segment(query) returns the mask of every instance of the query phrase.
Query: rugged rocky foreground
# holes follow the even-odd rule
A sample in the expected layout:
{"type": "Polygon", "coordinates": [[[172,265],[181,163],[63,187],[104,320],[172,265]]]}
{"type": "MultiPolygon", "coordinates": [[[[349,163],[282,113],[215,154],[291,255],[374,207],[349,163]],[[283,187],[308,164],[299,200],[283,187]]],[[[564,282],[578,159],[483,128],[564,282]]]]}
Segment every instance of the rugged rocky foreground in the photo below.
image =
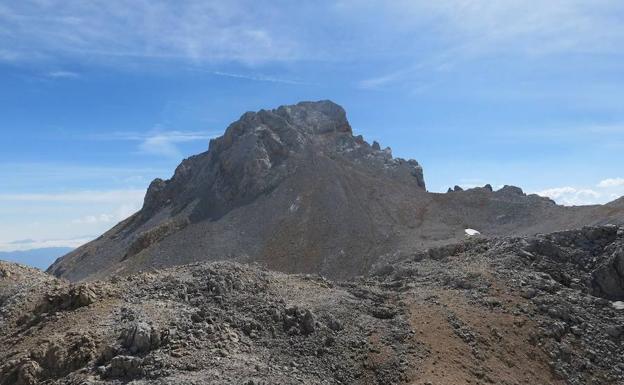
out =
{"type": "Polygon", "coordinates": [[[624,298],[624,227],[604,226],[526,238],[471,239],[459,243],[402,256],[385,256],[373,266],[371,275],[337,283],[315,275],[288,275],[230,262],[198,263],[75,285],[20,265],[0,263],[0,384],[210,384],[545,384],[624,384],[624,310],[621,302],[624,298]]]}
{"type": "Polygon", "coordinates": [[[609,223],[624,224],[624,205],[622,200],[603,206],[563,207],[547,198],[526,194],[518,187],[506,186],[494,192],[490,186],[441,194],[426,192],[422,168],[417,161],[393,158],[391,150],[354,135],[343,108],[329,101],[319,101],[246,113],[228,127],[224,135],[211,141],[209,150],[183,161],[169,180],[154,180],[148,189],[142,209],[98,238],[56,261],[48,270],[52,274],[75,281],[102,278],[112,275],[201,261],[228,260],[259,263],[273,270],[300,273],[319,273],[339,280],[367,273],[380,255],[391,253],[409,253],[415,249],[452,243],[462,239],[466,228],[476,229],[486,236],[528,235],[609,223]]]}

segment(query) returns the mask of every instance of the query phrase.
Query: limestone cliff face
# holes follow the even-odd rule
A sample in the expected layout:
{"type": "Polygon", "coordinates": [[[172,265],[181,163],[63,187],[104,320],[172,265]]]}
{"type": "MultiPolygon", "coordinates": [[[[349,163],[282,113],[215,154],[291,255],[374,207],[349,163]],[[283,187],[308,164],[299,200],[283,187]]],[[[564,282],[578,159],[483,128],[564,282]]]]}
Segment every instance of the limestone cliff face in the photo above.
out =
{"type": "Polygon", "coordinates": [[[489,186],[464,191],[459,188],[446,194],[427,193],[422,169],[417,161],[394,158],[389,148],[383,149],[379,143],[368,144],[361,136],[354,135],[343,108],[330,101],[319,101],[245,113],[227,128],[224,135],[211,141],[208,151],[183,160],[170,180],[155,179],[149,186],[142,209],[98,238],[56,261],[48,270],[53,274],[73,280],[87,279],[205,260],[230,260],[260,263],[270,268],[283,271],[317,273],[343,278],[365,273],[380,257],[413,253],[414,250],[453,242],[464,237],[466,228],[476,229],[484,236],[490,236],[547,232],[580,226],[624,221],[624,207],[611,205],[580,208],[564,208],[547,199],[523,193],[519,188],[507,186],[496,192],[489,186]]]}

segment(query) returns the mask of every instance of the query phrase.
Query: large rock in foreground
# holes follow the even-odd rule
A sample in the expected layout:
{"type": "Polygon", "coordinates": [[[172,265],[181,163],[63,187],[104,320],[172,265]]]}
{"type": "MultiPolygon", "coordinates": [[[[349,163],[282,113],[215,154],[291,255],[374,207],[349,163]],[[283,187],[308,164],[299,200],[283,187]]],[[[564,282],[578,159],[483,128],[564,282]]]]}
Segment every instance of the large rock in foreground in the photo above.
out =
{"type": "MultiPolygon", "coordinates": [[[[599,268],[593,273],[593,281],[595,292],[600,295],[610,299],[624,301],[624,245],[618,245],[620,246],[611,251],[609,257],[604,260],[599,268]]],[[[624,232],[623,230],[621,236],[624,237],[624,232]]]]}

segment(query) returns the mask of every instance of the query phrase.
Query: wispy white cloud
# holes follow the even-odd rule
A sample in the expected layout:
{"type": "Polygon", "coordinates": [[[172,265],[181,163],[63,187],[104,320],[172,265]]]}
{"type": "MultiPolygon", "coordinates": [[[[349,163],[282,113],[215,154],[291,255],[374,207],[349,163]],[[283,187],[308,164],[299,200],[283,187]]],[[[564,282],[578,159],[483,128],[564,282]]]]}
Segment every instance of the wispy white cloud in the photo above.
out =
{"type": "Polygon", "coordinates": [[[60,55],[115,57],[182,59],[193,62],[210,62],[223,61],[253,63],[276,60],[287,61],[296,58],[300,52],[295,41],[290,36],[275,29],[270,21],[275,16],[272,9],[244,1],[225,2],[212,0],[204,1],[194,0],[172,3],[164,0],[144,1],[121,0],[113,1],[98,0],[86,2],[68,2],[57,0],[6,3],[0,11],[0,24],[8,26],[3,44],[7,53],[1,57],[31,57],[37,55],[52,57],[60,55]],[[22,46],[28,46],[29,50],[23,50],[22,46]]]}
{"type": "Polygon", "coordinates": [[[601,193],[598,192],[591,189],[580,189],[568,186],[552,188],[536,192],[536,194],[542,196],[550,198],[560,204],[568,206],[585,205],[605,203],[601,193]]]}
{"type": "Polygon", "coordinates": [[[17,52],[9,50],[4,49],[0,49],[0,61],[7,62],[14,62],[21,58],[20,56],[17,52]]]}
{"type": "Polygon", "coordinates": [[[42,248],[55,247],[67,247],[76,248],[94,239],[97,236],[83,236],[83,237],[63,239],[44,239],[38,240],[32,239],[9,242],[0,242],[0,251],[18,251],[42,248]]]}
{"type": "Polygon", "coordinates": [[[26,244],[34,242],[34,240],[32,239],[19,239],[21,240],[17,240],[8,242],[5,243],[8,244],[15,245],[26,244]]]}
{"type": "Polygon", "coordinates": [[[496,131],[494,134],[502,138],[509,138],[516,140],[523,138],[527,138],[545,140],[556,139],[554,140],[567,139],[575,140],[577,136],[582,136],[586,140],[601,140],[608,136],[612,138],[617,135],[624,134],[624,123],[613,123],[611,124],[568,124],[564,125],[560,124],[554,126],[546,125],[539,127],[530,127],[524,126],[516,127],[510,126],[503,130],[496,131]]]}
{"type": "Polygon", "coordinates": [[[278,83],[294,85],[307,85],[308,83],[303,82],[299,81],[275,77],[262,75],[251,75],[235,73],[218,71],[213,71],[212,74],[219,76],[256,81],[261,82],[278,83]]]}
{"type": "Polygon", "coordinates": [[[179,131],[177,130],[165,131],[158,129],[147,133],[127,132],[118,132],[110,134],[96,136],[97,139],[104,140],[114,140],[135,141],[139,142],[138,147],[139,152],[146,154],[169,157],[170,158],[182,158],[182,153],[178,146],[179,144],[184,143],[198,141],[207,141],[217,136],[219,133],[214,133],[202,131],[179,131]]]}
{"type": "Polygon", "coordinates": [[[112,224],[123,220],[131,215],[140,209],[141,205],[139,199],[135,199],[134,202],[130,202],[122,205],[112,212],[108,213],[104,213],[98,214],[88,215],[72,220],[72,223],[77,224],[91,225],[106,224],[112,224]]]}
{"type": "Polygon", "coordinates": [[[52,71],[48,73],[47,72],[47,76],[51,78],[62,79],[75,79],[81,77],[78,73],[70,71],[59,70],[57,71],[52,71]]]}
{"type": "Polygon", "coordinates": [[[612,17],[613,13],[624,9],[622,5],[613,1],[598,1],[590,3],[582,1],[555,0],[547,2],[531,3],[520,0],[512,0],[495,2],[484,0],[443,0],[434,2],[413,1],[400,1],[397,7],[402,10],[413,13],[428,10],[439,21],[443,23],[444,33],[450,39],[455,39],[463,49],[475,54],[497,52],[509,52],[531,54],[569,53],[574,52],[581,53],[594,52],[599,53],[620,52],[618,41],[624,36],[624,29],[617,19],[612,17]]]}
{"type": "MultiPolygon", "coordinates": [[[[218,64],[210,68],[228,68],[220,64],[242,64],[246,67],[269,63],[289,65],[293,62],[354,63],[381,63],[379,73],[365,73],[356,85],[362,88],[375,88],[402,84],[419,89],[432,78],[430,72],[443,72],[473,58],[491,55],[519,55],[530,58],[553,54],[602,54],[621,53],[620,45],[624,37],[624,26],[615,15],[624,13],[622,2],[599,0],[589,3],[578,0],[554,0],[545,2],[469,0],[397,0],[392,2],[377,0],[303,3],[201,0],[170,2],[165,0],[137,1],[132,0],[75,2],[48,0],[5,3],[0,11],[0,53],[0,61],[55,59],[69,57],[91,63],[134,63],[134,68],[142,68],[143,60],[181,61],[204,69],[204,64],[218,64]]],[[[215,71],[215,75],[297,85],[301,82],[276,76],[250,75],[233,70],[215,71]]]]}
{"type": "Polygon", "coordinates": [[[112,215],[108,214],[101,214],[97,215],[92,215],[84,216],[84,217],[73,220],[72,222],[78,224],[89,224],[104,223],[108,223],[112,222],[114,218],[112,215]]]}
{"type": "Polygon", "coordinates": [[[166,170],[147,167],[115,166],[80,164],[45,162],[0,162],[0,176],[17,175],[22,175],[29,178],[45,178],[46,175],[59,176],[66,176],[80,179],[95,176],[99,178],[103,176],[107,178],[115,176],[119,178],[129,178],[144,174],[156,174],[166,172],[166,170]]]}
{"type": "Polygon", "coordinates": [[[518,0],[497,1],[479,0],[450,0],[428,1],[399,0],[391,2],[373,1],[362,3],[355,1],[343,1],[342,11],[346,14],[365,8],[376,9],[381,23],[392,20],[393,28],[402,33],[409,31],[414,35],[423,30],[432,30],[437,42],[432,45],[424,57],[418,52],[410,52],[408,46],[402,47],[414,62],[401,65],[393,70],[364,79],[358,84],[364,88],[376,88],[390,84],[405,84],[405,79],[412,79],[425,70],[434,71],[480,57],[510,55],[535,59],[542,56],[568,54],[621,54],[621,42],[624,38],[624,27],[614,15],[624,13],[624,4],[607,0],[593,2],[557,0],[537,3],[518,0]],[[443,60],[429,60],[433,56],[439,56],[443,60]]]}
{"type": "Polygon", "coordinates": [[[407,74],[409,72],[406,70],[400,70],[394,72],[385,74],[378,76],[360,80],[357,84],[359,88],[366,89],[376,89],[387,85],[393,83],[407,74]]]}
{"type": "Polygon", "coordinates": [[[624,195],[624,178],[607,178],[597,183],[595,187],[579,187],[567,186],[550,188],[535,193],[539,195],[548,197],[563,205],[576,205],[603,204],[614,200],[624,195]]]}
{"type": "Polygon", "coordinates": [[[164,134],[158,134],[146,138],[140,143],[139,147],[140,151],[147,154],[158,155],[174,158],[178,158],[182,156],[180,151],[176,144],[182,142],[192,140],[187,138],[172,136],[164,134]]]}
{"type": "Polygon", "coordinates": [[[105,203],[132,202],[141,201],[145,193],[144,189],[127,189],[127,190],[87,191],[74,191],[58,193],[28,193],[0,194],[0,202],[65,202],[88,203],[105,203]]]}
{"type": "Polygon", "coordinates": [[[392,84],[401,82],[407,78],[414,79],[417,83],[416,85],[410,84],[411,89],[426,89],[428,85],[434,83],[431,79],[429,74],[432,72],[445,72],[452,64],[453,56],[456,55],[455,49],[449,48],[445,51],[440,53],[430,53],[426,58],[418,57],[415,63],[392,71],[358,81],[356,85],[360,88],[365,89],[379,89],[392,84]]]}
{"type": "Polygon", "coordinates": [[[72,164],[61,162],[1,162],[0,167],[0,180],[6,181],[2,187],[2,193],[17,192],[28,192],[39,191],[42,186],[63,186],[67,190],[76,190],[84,188],[91,189],[121,190],[146,188],[149,182],[157,177],[165,178],[171,175],[172,170],[164,166],[162,169],[127,165],[112,166],[87,164],[72,164]]]}
{"type": "MultiPolygon", "coordinates": [[[[126,218],[139,210],[142,205],[145,189],[120,189],[116,190],[79,190],[60,192],[36,193],[0,193],[0,217],[5,218],[0,223],[0,243],[9,243],[14,240],[27,238],[36,240],[49,239],[72,239],[86,232],[90,234],[100,234],[116,223],[126,218]]],[[[22,247],[28,249],[31,245],[22,247]]]]}
{"type": "Polygon", "coordinates": [[[613,124],[593,125],[582,128],[587,132],[599,134],[620,133],[624,133],[624,123],[617,123],[613,124]]]}
{"type": "Polygon", "coordinates": [[[159,127],[156,127],[156,129],[148,132],[136,132],[132,131],[124,132],[115,132],[108,134],[95,136],[95,138],[105,140],[120,140],[139,141],[143,141],[157,136],[164,137],[173,142],[182,142],[200,140],[206,140],[214,137],[216,133],[204,131],[185,131],[173,130],[167,131],[163,130],[159,127]]]}
{"type": "Polygon", "coordinates": [[[617,187],[624,186],[624,178],[618,177],[616,178],[611,178],[605,179],[599,182],[597,186],[603,188],[617,187]]]}

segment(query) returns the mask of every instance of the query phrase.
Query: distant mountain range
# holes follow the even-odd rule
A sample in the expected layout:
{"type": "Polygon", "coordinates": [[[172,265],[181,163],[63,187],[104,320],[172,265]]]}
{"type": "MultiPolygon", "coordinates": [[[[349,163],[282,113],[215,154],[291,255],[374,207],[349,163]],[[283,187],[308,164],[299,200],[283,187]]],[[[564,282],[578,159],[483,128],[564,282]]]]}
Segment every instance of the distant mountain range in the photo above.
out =
{"type": "Polygon", "coordinates": [[[14,251],[4,251],[0,252],[0,260],[15,262],[38,268],[42,270],[46,269],[58,258],[68,253],[73,250],[73,248],[67,247],[45,247],[47,248],[42,248],[14,251]]]}

